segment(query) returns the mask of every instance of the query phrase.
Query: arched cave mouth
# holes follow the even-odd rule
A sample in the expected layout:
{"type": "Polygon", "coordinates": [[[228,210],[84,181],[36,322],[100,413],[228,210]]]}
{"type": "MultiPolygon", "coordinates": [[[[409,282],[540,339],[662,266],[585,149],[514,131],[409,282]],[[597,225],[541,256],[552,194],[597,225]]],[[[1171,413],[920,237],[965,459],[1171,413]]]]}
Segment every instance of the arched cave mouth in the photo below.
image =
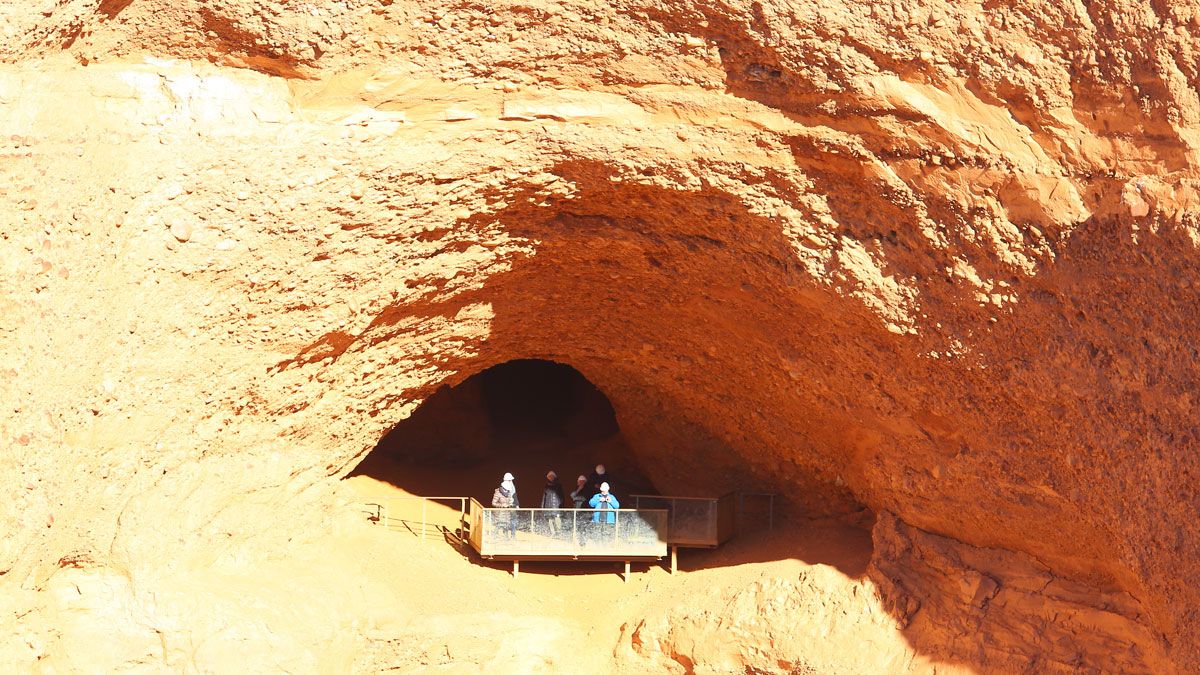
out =
{"type": "Polygon", "coordinates": [[[621,494],[653,491],[620,427],[613,407],[607,396],[576,369],[563,363],[537,359],[518,359],[494,365],[452,386],[444,385],[427,398],[412,414],[389,431],[348,478],[366,476],[410,494],[432,496],[472,496],[485,502],[506,471],[516,475],[519,499],[524,506],[538,506],[547,471],[556,471],[567,494],[574,488],[577,476],[589,474],[598,462],[604,464],[621,494]]]}
{"type": "MultiPolygon", "coordinates": [[[[495,364],[453,385],[442,385],[385,435],[346,479],[366,504],[386,503],[390,516],[414,532],[424,518],[452,530],[457,525],[457,502],[428,503],[428,513],[415,502],[388,498],[407,496],[473,497],[487,505],[504,472],[514,473],[522,507],[539,507],[547,470],[556,470],[566,495],[574,488],[576,476],[589,474],[598,462],[606,465],[619,498],[638,493],[656,494],[659,479],[668,488],[682,475],[703,478],[700,467],[719,488],[687,496],[718,496],[736,488],[757,494],[775,487],[739,470],[736,458],[710,453],[671,453],[668,463],[653,463],[652,450],[662,446],[663,439],[626,438],[610,398],[577,369],[562,363],[537,359],[520,359],[495,364]]],[[[735,538],[745,546],[690,553],[685,569],[791,557],[833,565],[856,579],[864,574],[871,549],[869,526],[839,524],[807,531],[802,523],[787,524],[787,495],[777,489],[775,502],[747,498],[735,538]],[[766,529],[772,502],[776,509],[774,531],[766,529]]]]}

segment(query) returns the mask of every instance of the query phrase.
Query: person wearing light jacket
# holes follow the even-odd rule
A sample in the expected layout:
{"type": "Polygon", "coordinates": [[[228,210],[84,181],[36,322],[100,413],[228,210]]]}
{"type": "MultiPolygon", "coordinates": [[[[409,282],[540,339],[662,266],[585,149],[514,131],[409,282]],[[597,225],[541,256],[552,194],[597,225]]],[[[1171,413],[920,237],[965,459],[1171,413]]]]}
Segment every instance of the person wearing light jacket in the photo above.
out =
{"type": "Polygon", "coordinates": [[[596,494],[589,500],[589,504],[595,512],[592,519],[593,523],[599,523],[604,522],[608,524],[614,524],[616,521],[616,514],[612,511],[620,508],[619,500],[609,492],[610,486],[605,482],[600,485],[600,492],[596,494]]]}
{"type": "MultiPolygon", "coordinates": [[[[494,492],[492,500],[492,507],[498,509],[516,509],[520,507],[515,487],[515,479],[512,473],[505,473],[500,485],[494,492]]],[[[516,514],[501,511],[494,514],[495,524],[500,534],[506,539],[515,539],[517,524],[516,514]]]]}

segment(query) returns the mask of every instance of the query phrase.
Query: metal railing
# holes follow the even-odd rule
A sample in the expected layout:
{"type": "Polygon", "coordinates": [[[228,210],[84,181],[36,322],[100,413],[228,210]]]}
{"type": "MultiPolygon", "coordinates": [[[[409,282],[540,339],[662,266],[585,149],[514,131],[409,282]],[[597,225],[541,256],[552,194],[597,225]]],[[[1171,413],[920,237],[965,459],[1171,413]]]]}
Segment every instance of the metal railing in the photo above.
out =
{"type": "Polygon", "coordinates": [[[773,529],[775,495],[771,493],[736,493],[713,498],[630,494],[634,508],[602,511],[604,523],[593,509],[486,509],[477,499],[458,496],[394,496],[366,503],[367,520],[392,530],[408,532],[421,539],[444,538],[457,545],[466,543],[483,555],[511,556],[520,554],[573,557],[606,556],[658,557],[666,547],[717,547],[738,532],[761,528],[764,519],[768,529],[773,529]],[[747,501],[760,501],[759,509],[747,509],[747,501]],[[748,528],[747,521],[753,521],[759,528],[748,528]]]}
{"type": "Polygon", "coordinates": [[[660,509],[622,509],[598,511],[590,509],[554,509],[486,508],[472,498],[467,516],[470,544],[482,555],[532,559],[540,557],[629,559],[634,558],[661,558],[667,553],[667,511],[660,509]]]}
{"type": "Polygon", "coordinates": [[[463,525],[467,522],[466,516],[468,497],[450,496],[394,496],[367,503],[367,517],[370,522],[398,531],[407,531],[423,540],[427,538],[446,538],[457,544],[464,543],[463,525]],[[457,511],[442,508],[449,505],[457,511]]]}
{"type": "Polygon", "coordinates": [[[673,546],[692,547],[717,547],[734,535],[736,527],[736,493],[728,493],[717,498],[650,495],[630,495],[636,508],[653,508],[668,511],[667,542],[673,546]]]}

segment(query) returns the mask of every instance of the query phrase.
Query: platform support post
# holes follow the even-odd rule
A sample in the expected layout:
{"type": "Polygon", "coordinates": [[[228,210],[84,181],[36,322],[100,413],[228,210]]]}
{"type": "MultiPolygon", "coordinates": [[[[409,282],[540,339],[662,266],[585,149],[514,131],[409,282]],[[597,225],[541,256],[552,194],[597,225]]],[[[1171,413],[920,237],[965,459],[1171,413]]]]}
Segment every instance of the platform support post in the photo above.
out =
{"type": "Polygon", "coordinates": [[[677,551],[678,547],[675,545],[671,545],[670,564],[670,574],[673,575],[677,572],[677,551]]]}
{"type": "Polygon", "coordinates": [[[579,509],[572,510],[572,550],[575,555],[578,555],[581,542],[579,538],[578,529],[578,521],[579,509]]]}
{"type": "Polygon", "coordinates": [[[626,560],[628,561],[624,561],[624,583],[628,583],[630,578],[631,570],[631,566],[630,561],[626,560]]]}
{"type": "Polygon", "coordinates": [[[513,559],[513,565],[512,574],[515,579],[519,574],[519,560],[513,559]]]}

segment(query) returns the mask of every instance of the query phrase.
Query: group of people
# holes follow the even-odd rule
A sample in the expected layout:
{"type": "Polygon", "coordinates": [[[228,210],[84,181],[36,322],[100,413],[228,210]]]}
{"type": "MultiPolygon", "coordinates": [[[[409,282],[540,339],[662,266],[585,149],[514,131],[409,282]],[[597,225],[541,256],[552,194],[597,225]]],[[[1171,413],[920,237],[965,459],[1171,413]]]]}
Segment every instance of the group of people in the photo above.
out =
{"type": "MultiPolygon", "coordinates": [[[[615,510],[620,508],[620,502],[612,492],[612,481],[603,464],[598,464],[590,475],[578,475],[576,489],[569,494],[574,509],[591,508],[594,512],[591,521],[598,524],[612,524],[616,522],[615,510]]],[[[543,489],[540,509],[560,509],[569,508],[556,472],[552,470],[546,474],[546,483],[543,489]]],[[[513,509],[520,508],[513,474],[505,473],[499,486],[495,489],[492,500],[492,508],[513,509]]],[[[557,536],[562,528],[561,513],[550,511],[541,515],[548,535],[557,536]]],[[[515,535],[516,520],[505,517],[503,530],[511,537],[515,535]]]]}

